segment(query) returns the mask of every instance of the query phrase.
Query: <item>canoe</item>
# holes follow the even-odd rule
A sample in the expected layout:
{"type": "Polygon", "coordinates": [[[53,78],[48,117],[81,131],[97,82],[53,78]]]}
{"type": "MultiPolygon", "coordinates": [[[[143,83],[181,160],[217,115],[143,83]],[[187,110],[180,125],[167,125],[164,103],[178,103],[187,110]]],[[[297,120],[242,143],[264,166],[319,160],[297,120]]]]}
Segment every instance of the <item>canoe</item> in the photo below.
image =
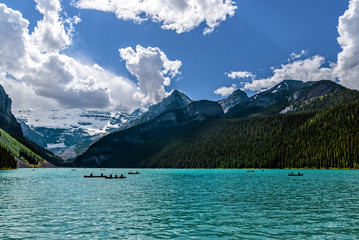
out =
{"type": "Polygon", "coordinates": [[[129,173],[127,174],[141,174],[139,173],[127,172],[129,173]]]}
{"type": "Polygon", "coordinates": [[[109,179],[122,179],[127,177],[111,177],[107,176],[104,178],[109,179]]]}
{"type": "Polygon", "coordinates": [[[288,174],[288,176],[303,176],[305,174],[299,174],[301,173],[297,174],[288,174]]]}

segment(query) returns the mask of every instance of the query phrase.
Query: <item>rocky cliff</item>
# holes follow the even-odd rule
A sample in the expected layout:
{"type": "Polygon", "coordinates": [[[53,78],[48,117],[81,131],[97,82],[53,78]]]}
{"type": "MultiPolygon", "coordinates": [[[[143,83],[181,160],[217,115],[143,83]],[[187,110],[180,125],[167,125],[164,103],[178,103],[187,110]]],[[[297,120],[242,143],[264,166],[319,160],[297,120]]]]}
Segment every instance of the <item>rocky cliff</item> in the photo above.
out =
{"type": "Polygon", "coordinates": [[[11,106],[12,102],[8,95],[6,93],[2,86],[0,84],[0,128],[1,128],[7,132],[15,136],[22,137],[23,135],[20,124],[16,121],[16,119],[12,113],[11,110],[11,106]]]}

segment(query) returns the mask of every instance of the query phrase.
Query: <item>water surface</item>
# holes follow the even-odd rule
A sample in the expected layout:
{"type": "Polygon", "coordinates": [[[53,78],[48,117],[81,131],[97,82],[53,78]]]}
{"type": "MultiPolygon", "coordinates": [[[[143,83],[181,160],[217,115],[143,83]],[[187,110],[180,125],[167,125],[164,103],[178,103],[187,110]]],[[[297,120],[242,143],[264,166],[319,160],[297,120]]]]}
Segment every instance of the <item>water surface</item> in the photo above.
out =
{"type": "Polygon", "coordinates": [[[127,175],[128,169],[107,169],[103,171],[96,169],[38,169],[21,169],[12,171],[0,171],[0,239],[171,239],[175,238],[182,239],[194,238],[201,239],[269,239],[354,239],[359,237],[359,171],[321,170],[302,170],[304,177],[287,177],[292,170],[257,170],[253,173],[249,173],[244,170],[190,170],[140,169],[140,175],[127,175]],[[97,174],[125,174],[127,179],[85,179],[82,175],[92,173],[97,174]]]}

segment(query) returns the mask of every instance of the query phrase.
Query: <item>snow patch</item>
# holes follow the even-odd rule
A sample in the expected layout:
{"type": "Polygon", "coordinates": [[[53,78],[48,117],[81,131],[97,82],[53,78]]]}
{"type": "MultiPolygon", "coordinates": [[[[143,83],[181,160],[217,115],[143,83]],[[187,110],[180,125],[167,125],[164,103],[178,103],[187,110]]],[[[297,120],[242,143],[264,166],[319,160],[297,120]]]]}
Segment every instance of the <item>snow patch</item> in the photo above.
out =
{"type": "Polygon", "coordinates": [[[66,146],[63,142],[61,143],[52,144],[48,143],[46,149],[50,149],[61,148],[65,148],[66,146]]]}
{"type": "Polygon", "coordinates": [[[293,110],[293,106],[289,106],[287,107],[281,111],[280,110],[280,114],[284,114],[288,112],[293,110]]]}

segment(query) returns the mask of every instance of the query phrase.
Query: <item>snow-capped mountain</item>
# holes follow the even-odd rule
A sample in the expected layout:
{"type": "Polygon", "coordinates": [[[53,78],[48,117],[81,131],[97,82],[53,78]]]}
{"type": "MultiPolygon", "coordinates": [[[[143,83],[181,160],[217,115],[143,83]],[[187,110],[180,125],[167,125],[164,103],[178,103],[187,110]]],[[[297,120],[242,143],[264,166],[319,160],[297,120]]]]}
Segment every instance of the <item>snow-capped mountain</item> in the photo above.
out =
{"type": "Polygon", "coordinates": [[[69,110],[60,110],[44,111],[34,110],[18,111],[16,114],[18,122],[21,124],[24,134],[29,139],[53,152],[64,159],[68,159],[73,158],[80,153],[87,149],[88,145],[99,138],[123,126],[139,117],[144,111],[143,109],[138,109],[131,114],[119,112],[115,113],[93,110],[67,109],[69,110]]]}
{"type": "Polygon", "coordinates": [[[18,121],[21,125],[25,136],[36,143],[51,151],[65,160],[73,158],[87,150],[91,143],[108,134],[119,129],[123,129],[149,121],[164,112],[172,109],[181,108],[192,102],[192,100],[180,91],[174,90],[172,94],[158,103],[149,107],[149,110],[143,109],[137,109],[130,114],[121,112],[116,113],[94,110],[86,110],[76,109],[44,111],[35,110],[17,111],[16,116],[18,121]]]}

